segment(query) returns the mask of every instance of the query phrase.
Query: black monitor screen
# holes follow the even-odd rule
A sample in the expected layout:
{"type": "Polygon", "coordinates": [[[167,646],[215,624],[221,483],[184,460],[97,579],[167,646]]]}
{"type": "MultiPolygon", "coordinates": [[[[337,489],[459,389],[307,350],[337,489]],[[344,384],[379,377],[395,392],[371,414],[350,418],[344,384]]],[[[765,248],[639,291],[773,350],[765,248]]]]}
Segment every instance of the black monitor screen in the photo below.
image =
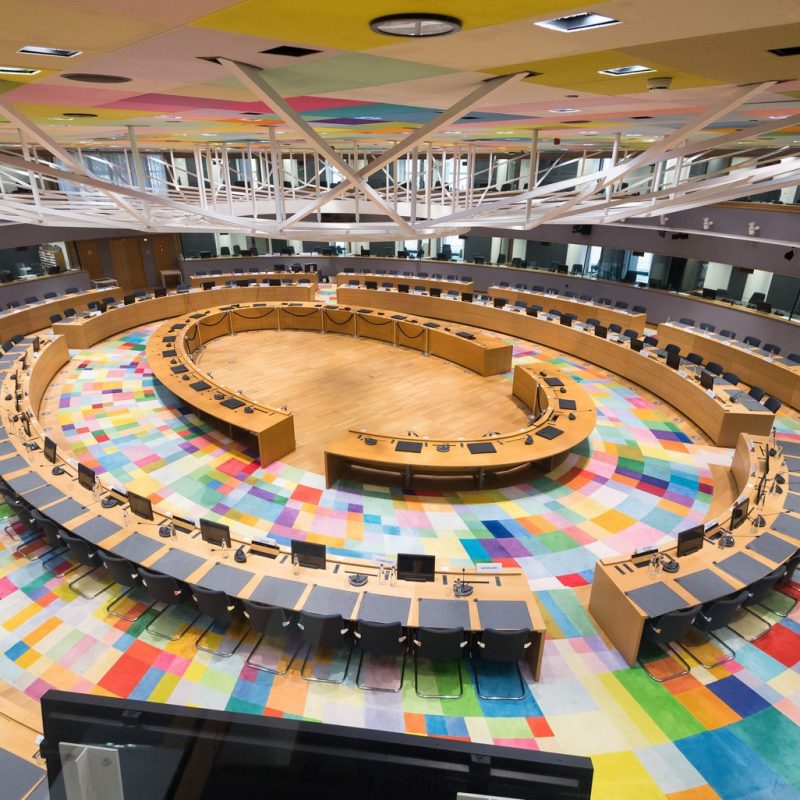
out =
{"type": "Polygon", "coordinates": [[[469,302],[469,303],[473,302],[473,293],[467,292],[462,292],[461,295],[461,300],[465,302],[469,302]]]}
{"type": "Polygon", "coordinates": [[[230,532],[229,527],[225,524],[202,518],[199,521],[201,539],[213,545],[230,548],[231,546],[230,532]]]}
{"type": "Polygon", "coordinates": [[[51,463],[56,463],[57,457],[57,445],[53,440],[46,436],[45,435],[43,452],[47,461],[51,463]]]}
{"type": "Polygon", "coordinates": [[[745,497],[737,502],[732,509],[730,524],[730,529],[733,530],[737,528],[744,523],[748,516],[749,512],[749,497],[745,497]]]}
{"type": "Polygon", "coordinates": [[[25,435],[27,438],[31,438],[31,433],[30,420],[27,415],[23,414],[21,419],[25,435]]]}
{"type": "Polygon", "coordinates": [[[397,577],[401,580],[432,582],[435,578],[435,556],[430,555],[406,554],[400,553],[397,556],[397,577]]]}
{"type": "Polygon", "coordinates": [[[506,304],[507,301],[503,298],[495,298],[494,297],[493,302],[494,307],[499,308],[503,308],[506,304]]]}
{"type": "Polygon", "coordinates": [[[700,376],[700,382],[702,387],[707,390],[713,390],[714,384],[714,374],[706,370],[702,370],[700,376]]]}
{"type": "Polygon", "coordinates": [[[398,284],[397,287],[398,292],[403,293],[409,293],[411,287],[407,284],[398,284]]]}
{"type": "Polygon", "coordinates": [[[154,520],[151,501],[147,498],[132,492],[128,492],[128,498],[131,512],[136,515],[150,521],[154,520]]]}
{"type": "Polygon", "coordinates": [[[369,280],[365,281],[365,288],[369,290],[377,290],[378,286],[376,281],[372,281],[369,280]]]}
{"type": "Polygon", "coordinates": [[[291,555],[292,561],[297,563],[301,566],[316,569],[326,569],[326,545],[304,541],[291,540],[291,555]]]}
{"type": "Polygon", "coordinates": [[[94,490],[95,486],[96,476],[94,471],[83,464],[79,462],[78,467],[78,481],[80,485],[90,491],[94,490]]]}
{"type": "Polygon", "coordinates": [[[666,358],[666,365],[673,369],[677,371],[680,367],[680,356],[678,353],[668,352],[666,358]]]}
{"type": "Polygon", "coordinates": [[[680,558],[691,554],[701,549],[704,541],[704,525],[701,524],[679,532],[677,539],[677,548],[676,555],[680,558]]]}
{"type": "Polygon", "coordinates": [[[571,327],[573,317],[565,314],[560,315],[560,324],[569,327],[571,327]]]}
{"type": "Polygon", "coordinates": [[[33,337],[32,344],[34,354],[35,353],[39,353],[41,346],[41,341],[39,335],[33,337]]]}
{"type": "Polygon", "coordinates": [[[435,287],[430,287],[429,292],[430,296],[433,297],[440,297],[442,292],[443,291],[439,288],[435,287]]]}
{"type": "Polygon", "coordinates": [[[154,291],[154,297],[156,298],[165,297],[167,293],[167,289],[164,287],[157,287],[154,291]]]}
{"type": "Polygon", "coordinates": [[[599,325],[594,326],[594,334],[601,338],[607,338],[608,329],[607,326],[599,325]]]}
{"type": "Polygon", "coordinates": [[[630,347],[632,351],[638,352],[642,351],[644,344],[642,340],[635,338],[630,338],[630,347]]]}

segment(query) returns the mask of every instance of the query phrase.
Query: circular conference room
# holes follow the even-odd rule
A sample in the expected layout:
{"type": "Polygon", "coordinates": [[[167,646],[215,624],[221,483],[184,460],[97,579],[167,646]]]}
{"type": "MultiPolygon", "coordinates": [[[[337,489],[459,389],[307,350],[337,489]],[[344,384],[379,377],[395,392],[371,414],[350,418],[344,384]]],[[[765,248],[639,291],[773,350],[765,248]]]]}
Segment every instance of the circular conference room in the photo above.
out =
{"type": "Polygon", "coordinates": [[[217,797],[256,789],[312,797],[329,784],[353,796],[507,797],[716,800],[800,797],[800,609],[800,271],[800,13],[794,0],[688,3],[462,2],[326,4],[310,0],[281,9],[253,0],[190,0],[126,7],[88,0],[9,2],[0,69],[0,763],[8,799],[217,797]]]}

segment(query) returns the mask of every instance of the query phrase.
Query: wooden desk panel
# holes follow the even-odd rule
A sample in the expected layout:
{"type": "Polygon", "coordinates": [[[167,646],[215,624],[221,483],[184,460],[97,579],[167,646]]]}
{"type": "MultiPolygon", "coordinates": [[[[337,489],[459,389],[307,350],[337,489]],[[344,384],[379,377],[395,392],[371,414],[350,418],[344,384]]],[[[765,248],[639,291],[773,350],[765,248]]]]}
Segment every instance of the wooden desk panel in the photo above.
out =
{"type": "Polygon", "coordinates": [[[412,315],[416,314],[497,331],[573,355],[623,376],[657,395],[672,405],[706,433],[714,444],[734,448],[742,431],[762,436],[769,433],[774,421],[774,415],[767,411],[752,412],[742,405],[730,403],[720,395],[710,398],[696,380],[682,377],[680,373],[669,368],[662,359],[644,356],[631,350],[628,345],[597,337],[592,333],[508,309],[499,309],[489,305],[418,295],[340,287],[336,290],[339,302],[354,305],[362,304],[378,305],[391,311],[412,315]]]}
{"type": "Polygon", "coordinates": [[[375,281],[379,287],[386,282],[396,289],[399,284],[408,285],[412,291],[415,286],[421,286],[428,290],[433,287],[440,289],[443,293],[448,291],[467,292],[474,292],[474,281],[451,280],[421,277],[417,275],[404,276],[388,275],[381,275],[370,273],[340,273],[335,276],[337,286],[346,285],[351,281],[356,280],[362,286],[368,281],[375,281]]]}
{"type": "Polygon", "coordinates": [[[316,272],[303,273],[281,272],[271,272],[263,272],[239,274],[235,273],[224,273],[220,275],[191,275],[190,280],[191,288],[201,289],[203,284],[212,283],[216,286],[224,286],[227,281],[252,280],[257,281],[259,285],[266,280],[291,280],[291,286],[309,285],[315,291],[318,285],[318,276],[316,272]],[[306,282],[301,285],[301,281],[306,282]]]}

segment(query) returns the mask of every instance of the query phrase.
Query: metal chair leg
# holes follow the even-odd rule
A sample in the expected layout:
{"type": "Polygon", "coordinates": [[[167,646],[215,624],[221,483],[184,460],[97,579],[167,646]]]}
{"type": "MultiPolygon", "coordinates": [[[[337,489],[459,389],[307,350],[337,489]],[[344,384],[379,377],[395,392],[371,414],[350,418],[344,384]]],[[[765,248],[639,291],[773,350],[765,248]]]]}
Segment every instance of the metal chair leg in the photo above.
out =
{"type": "Polygon", "coordinates": [[[709,637],[714,639],[728,654],[710,664],[704,663],[694,652],[695,648],[690,647],[683,642],[679,645],[684,649],[705,669],[710,669],[732,660],[735,656],[735,652],[719,637],[713,631],[702,631],[709,637]]]}
{"type": "Polygon", "coordinates": [[[749,607],[744,606],[742,609],[745,613],[749,614],[761,622],[765,627],[761,632],[751,637],[744,636],[731,626],[726,626],[738,636],[748,642],[753,642],[760,638],[770,631],[772,627],[772,622],[754,611],[749,607]]]}
{"type": "Polygon", "coordinates": [[[107,613],[111,614],[111,615],[129,622],[135,622],[142,618],[154,605],[156,601],[150,601],[142,612],[134,617],[130,617],[123,614],[117,613],[114,609],[117,604],[124,599],[134,591],[136,587],[131,587],[114,599],[106,608],[107,613]]]}
{"type": "Polygon", "coordinates": [[[364,690],[379,691],[391,693],[396,693],[401,691],[403,686],[406,663],[406,657],[407,653],[403,651],[400,679],[399,684],[396,688],[372,686],[360,683],[360,677],[364,659],[364,651],[361,649],[356,679],[356,686],[364,690]]]}
{"type": "Polygon", "coordinates": [[[85,599],[94,599],[113,585],[115,581],[111,581],[103,586],[96,592],[88,594],[80,590],[76,585],[83,579],[88,577],[102,568],[101,565],[97,567],[91,568],[73,580],[68,584],[69,588],[77,594],[85,599]]]}
{"type": "Polygon", "coordinates": [[[330,683],[338,685],[343,684],[346,678],[349,669],[354,643],[351,642],[348,651],[347,659],[344,671],[340,680],[334,680],[314,677],[313,673],[309,676],[305,671],[309,658],[312,652],[312,644],[308,645],[305,657],[300,671],[301,677],[308,681],[317,682],[330,683]]]}
{"type": "Polygon", "coordinates": [[[56,548],[50,547],[36,556],[32,556],[27,552],[27,548],[31,548],[35,545],[39,544],[44,540],[40,537],[35,537],[34,540],[24,542],[17,547],[14,552],[20,554],[28,560],[31,561],[37,561],[42,559],[49,554],[56,548]]]}
{"type": "Polygon", "coordinates": [[[664,682],[689,673],[691,668],[688,663],[677,650],[669,642],[666,648],[659,646],[665,653],[674,655],[683,665],[685,669],[671,674],[662,678],[657,677],[647,669],[646,662],[641,659],[637,658],[637,662],[643,669],[649,677],[657,682],[664,682]]]}
{"type": "Polygon", "coordinates": [[[171,635],[155,630],[154,625],[161,617],[166,612],[170,609],[176,607],[174,604],[165,604],[163,609],[160,610],[154,618],[148,625],[145,630],[155,636],[166,639],[170,641],[177,641],[193,626],[196,621],[200,618],[201,614],[196,614],[191,621],[187,623],[178,635],[171,635]]]}
{"type": "Polygon", "coordinates": [[[238,649],[244,640],[247,634],[247,628],[244,632],[232,650],[226,652],[222,650],[207,647],[200,644],[201,641],[206,635],[218,620],[213,619],[196,640],[195,645],[196,649],[218,656],[225,658],[231,657],[238,649]]]}
{"type": "Polygon", "coordinates": [[[50,567],[49,563],[57,559],[67,553],[68,549],[65,547],[54,553],[42,562],[42,566],[53,575],[57,577],[64,577],[68,575],[81,567],[81,564],[74,564],[67,570],[63,572],[59,572],[50,567]]]}
{"type": "MultiPolygon", "coordinates": [[[[263,633],[259,638],[247,657],[245,661],[246,665],[255,669],[277,675],[283,675],[288,672],[302,646],[302,642],[298,642],[285,667],[283,670],[275,669],[252,662],[252,658],[265,636],[263,633]]],[[[281,658],[287,655],[282,652],[281,658]]],[[[278,666],[282,659],[278,658],[278,666]]]]}
{"type": "Polygon", "coordinates": [[[461,664],[461,659],[456,660],[459,685],[458,694],[451,695],[443,694],[424,694],[419,691],[419,681],[418,658],[415,652],[414,657],[415,689],[417,696],[422,698],[445,699],[455,699],[460,698],[463,694],[463,680],[461,664]]]}
{"type": "Polygon", "coordinates": [[[481,699],[492,700],[520,700],[524,699],[526,692],[526,687],[519,668],[518,662],[514,662],[514,665],[519,683],[521,693],[518,695],[485,695],[481,693],[479,679],[479,671],[477,665],[478,658],[471,659],[473,672],[475,678],[476,692],[481,699]]]}

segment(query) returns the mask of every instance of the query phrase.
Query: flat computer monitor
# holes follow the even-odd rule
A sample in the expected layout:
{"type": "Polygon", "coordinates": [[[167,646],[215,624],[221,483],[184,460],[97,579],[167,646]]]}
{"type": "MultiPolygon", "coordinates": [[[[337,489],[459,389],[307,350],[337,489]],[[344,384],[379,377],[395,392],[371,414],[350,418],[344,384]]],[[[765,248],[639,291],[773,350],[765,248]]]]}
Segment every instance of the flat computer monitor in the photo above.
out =
{"type": "Polygon", "coordinates": [[[677,371],[680,367],[680,361],[681,361],[679,353],[668,352],[666,356],[666,365],[673,369],[677,371]]]}
{"type": "Polygon", "coordinates": [[[41,346],[41,340],[38,335],[33,337],[32,342],[33,353],[39,353],[41,346]]]}
{"type": "Polygon", "coordinates": [[[632,351],[638,352],[642,351],[644,344],[643,340],[636,338],[632,337],[630,340],[630,347],[632,351]]]}
{"type": "Polygon", "coordinates": [[[411,287],[407,284],[398,284],[397,287],[397,291],[401,293],[409,293],[411,287]]]}
{"type": "Polygon", "coordinates": [[[165,297],[167,294],[167,287],[158,287],[154,289],[154,297],[156,298],[165,297]]]}
{"type": "Polygon", "coordinates": [[[374,281],[369,280],[365,281],[365,288],[371,290],[377,290],[378,286],[377,282],[375,281],[374,281]]]}
{"type": "Polygon", "coordinates": [[[436,298],[441,297],[442,291],[440,288],[436,287],[430,287],[429,290],[429,295],[436,298]]]}
{"type": "Polygon", "coordinates": [[[134,304],[136,301],[136,299],[134,295],[125,295],[123,299],[123,304],[126,305],[134,304]]]}
{"type": "Polygon", "coordinates": [[[51,463],[55,464],[57,460],[57,445],[53,440],[46,436],[45,436],[44,440],[43,453],[46,460],[51,463]]]}
{"type": "Polygon", "coordinates": [[[713,390],[714,386],[714,374],[706,370],[702,370],[700,374],[700,383],[703,388],[707,390],[713,390]]]}
{"type": "Polygon", "coordinates": [[[462,301],[472,303],[473,301],[473,293],[467,292],[462,292],[461,295],[461,299],[462,301]]]}
{"type": "Polygon", "coordinates": [[[702,297],[709,299],[716,299],[717,295],[717,290],[708,288],[702,288],[702,297]]]}
{"type": "Polygon", "coordinates": [[[28,367],[28,353],[29,352],[25,351],[22,356],[20,360],[20,368],[23,372],[27,371],[28,367]]]}
{"type": "Polygon", "coordinates": [[[224,547],[231,548],[230,530],[228,525],[207,519],[201,518],[199,521],[200,532],[202,540],[219,547],[224,547]]]}
{"type": "Polygon", "coordinates": [[[608,330],[607,326],[599,325],[594,326],[594,335],[605,339],[607,338],[608,330]]]}
{"type": "Polygon", "coordinates": [[[573,317],[567,314],[562,314],[559,321],[562,326],[571,327],[572,323],[573,317]]]}
{"type": "Polygon", "coordinates": [[[152,506],[150,499],[128,491],[128,499],[131,512],[135,515],[150,521],[154,520],[152,506]]]}
{"type": "Polygon", "coordinates": [[[21,417],[22,426],[26,437],[29,439],[31,438],[31,432],[30,419],[27,414],[23,414],[21,417]]]}
{"type": "Polygon", "coordinates": [[[79,462],[78,467],[78,483],[84,488],[90,491],[94,491],[96,480],[96,475],[94,471],[83,464],[79,462]]]}
{"type": "Polygon", "coordinates": [[[732,510],[730,522],[730,529],[734,530],[743,524],[746,520],[749,514],[749,497],[743,497],[734,506],[732,510]]]}
{"type": "Polygon", "coordinates": [[[703,524],[678,532],[676,556],[679,558],[687,556],[701,549],[703,545],[705,529],[703,524]]]}
{"type": "Polygon", "coordinates": [[[756,309],[761,312],[770,313],[772,312],[772,304],[769,302],[761,301],[756,303],[756,309]]]}
{"type": "Polygon", "coordinates": [[[291,554],[292,562],[295,562],[301,566],[314,569],[326,569],[326,545],[304,541],[291,540],[291,554]]]}
{"type": "Polygon", "coordinates": [[[502,298],[493,298],[493,306],[496,308],[503,308],[506,304],[507,303],[506,299],[502,298]]]}
{"type": "Polygon", "coordinates": [[[433,582],[435,579],[435,556],[431,555],[408,554],[400,553],[397,556],[397,575],[398,579],[402,580],[424,582],[433,582]]]}

